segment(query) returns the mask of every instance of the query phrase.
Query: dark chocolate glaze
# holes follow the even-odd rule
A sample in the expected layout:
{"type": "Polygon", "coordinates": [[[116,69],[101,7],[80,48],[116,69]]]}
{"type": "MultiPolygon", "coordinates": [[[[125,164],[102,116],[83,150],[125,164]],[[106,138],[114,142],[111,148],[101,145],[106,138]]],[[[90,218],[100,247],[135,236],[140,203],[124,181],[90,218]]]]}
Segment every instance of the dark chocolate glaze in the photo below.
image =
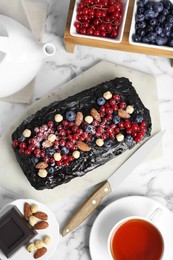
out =
{"type": "MultiPolygon", "coordinates": [[[[151,119],[149,111],[143,104],[131,83],[128,79],[121,77],[123,78],[118,78],[105,82],[76,94],[61,101],[54,102],[35,113],[22,122],[20,126],[16,129],[12,135],[12,140],[17,139],[21,136],[23,131],[27,128],[32,131],[36,126],[40,126],[47,123],[49,120],[53,120],[55,114],[60,113],[65,117],[66,111],[71,110],[76,112],[81,111],[84,116],[89,115],[91,108],[99,109],[96,100],[99,96],[102,96],[104,92],[109,91],[112,93],[118,93],[121,97],[128,105],[132,105],[135,109],[130,120],[135,120],[136,114],[142,114],[147,124],[147,130],[144,137],[145,138],[151,135],[151,119]]],[[[52,176],[48,174],[46,178],[39,177],[30,156],[20,153],[17,148],[13,147],[17,160],[24,173],[33,187],[38,190],[55,188],[57,186],[68,182],[73,178],[85,175],[88,172],[104,164],[114,158],[128,149],[130,149],[136,145],[135,141],[128,146],[125,141],[119,142],[118,143],[115,138],[110,149],[108,149],[103,146],[99,148],[95,143],[95,139],[87,143],[92,149],[88,152],[81,152],[81,157],[71,162],[69,166],[63,166],[61,167],[55,166],[55,172],[52,176]]]]}

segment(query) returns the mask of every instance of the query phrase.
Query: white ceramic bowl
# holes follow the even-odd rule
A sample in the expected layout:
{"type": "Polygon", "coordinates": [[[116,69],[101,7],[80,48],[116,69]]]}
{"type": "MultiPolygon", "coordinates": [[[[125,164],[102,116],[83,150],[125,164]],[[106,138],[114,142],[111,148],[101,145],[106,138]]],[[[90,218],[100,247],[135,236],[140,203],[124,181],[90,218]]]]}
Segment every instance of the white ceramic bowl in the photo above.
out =
{"type": "MultiPolygon", "coordinates": [[[[139,0],[135,0],[134,5],[133,11],[131,24],[129,36],[129,42],[130,44],[142,47],[150,48],[154,48],[160,50],[158,49],[163,50],[167,50],[172,51],[173,49],[173,47],[166,46],[162,46],[151,44],[144,43],[140,42],[135,42],[132,40],[132,36],[135,32],[135,18],[137,10],[137,1],[139,0]]],[[[160,0],[151,0],[155,2],[160,2],[160,0]]],[[[173,3],[173,0],[169,0],[169,1],[173,3]]]]}
{"type": "Polygon", "coordinates": [[[100,37],[93,36],[87,35],[83,35],[76,32],[76,27],[75,29],[74,23],[76,20],[77,9],[78,5],[81,1],[82,0],[76,0],[75,3],[72,17],[70,29],[70,34],[73,36],[84,38],[98,40],[100,40],[115,43],[120,43],[122,40],[124,29],[125,24],[126,20],[127,13],[129,2],[129,0],[122,0],[123,6],[123,17],[122,22],[119,29],[119,33],[117,37],[116,38],[100,37]]]}

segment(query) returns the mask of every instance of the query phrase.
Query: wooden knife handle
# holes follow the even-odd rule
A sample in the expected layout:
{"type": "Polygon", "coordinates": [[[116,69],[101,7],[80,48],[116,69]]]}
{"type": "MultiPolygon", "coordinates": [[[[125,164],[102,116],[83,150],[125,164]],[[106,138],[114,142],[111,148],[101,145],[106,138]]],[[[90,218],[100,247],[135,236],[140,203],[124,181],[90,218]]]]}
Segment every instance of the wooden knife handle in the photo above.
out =
{"type": "Polygon", "coordinates": [[[62,231],[62,236],[64,236],[68,234],[72,231],[84,221],[88,216],[92,214],[92,213],[97,207],[100,203],[103,198],[112,191],[111,188],[110,184],[106,181],[102,183],[102,186],[87,199],[74,214],[72,217],[65,226],[62,231]]]}

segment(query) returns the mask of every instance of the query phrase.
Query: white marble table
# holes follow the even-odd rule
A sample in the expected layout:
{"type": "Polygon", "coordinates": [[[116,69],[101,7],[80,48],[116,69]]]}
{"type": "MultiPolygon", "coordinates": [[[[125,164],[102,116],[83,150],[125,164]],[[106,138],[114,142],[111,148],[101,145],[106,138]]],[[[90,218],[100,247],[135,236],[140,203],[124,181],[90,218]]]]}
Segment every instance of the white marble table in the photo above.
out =
{"type": "MultiPolygon", "coordinates": [[[[59,245],[51,260],[59,259],[60,260],[90,260],[89,245],[89,236],[92,225],[96,217],[103,208],[112,201],[126,196],[139,195],[146,196],[160,202],[164,205],[171,211],[173,211],[173,165],[172,161],[173,147],[173,76],[173,71],[170,65],[170,61],[165,58],[127,53],[95,48],[76,46],[73,54],[66,53],[63,43],[63,34],[65,26],[69,0],[49,0],[49,7],[46,28],[45,40],[51,41],[56,45],[57,49],[56,55],[45,60],[36,80],[36,85],[33,96],[32,103],[44,96],[51,90],[58,86],[62,85],[89,68],[101,60],[104,60],[119,64],[133,69],[137,69],[147,73],[154,74],[156,78],[158,90],[159,107],[161,123],[161,128],[166,130],[163,142],[163,158],[157,162],[153,162],[149,164],[141,164],[116,190],[111,196],[100,205],[99,209],[78,228],[73,232],[64,238],[60,238],[59,245]]],[[[96,188],[92,187],[71,197],[49,205],[55,214],[62,228],[68,218],[81,202],[86,197],[96,188]]],[[[0,102],[0,136],[2,136],[10,126],[21,115],[28,105],[19,104],[4,102],[0,102]]],[[[0,188],[0,208],[7,203],[21,197],[3,188],[0,188]]]]}

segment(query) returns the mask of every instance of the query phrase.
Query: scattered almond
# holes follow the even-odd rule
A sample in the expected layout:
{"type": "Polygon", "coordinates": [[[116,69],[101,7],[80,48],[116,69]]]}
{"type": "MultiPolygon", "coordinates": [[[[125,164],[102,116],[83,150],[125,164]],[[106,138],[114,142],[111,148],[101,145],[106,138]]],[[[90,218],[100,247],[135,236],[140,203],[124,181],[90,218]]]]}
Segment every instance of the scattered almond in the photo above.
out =
{"type": "Polygon", "coordinates": [[[36,230],[45,229],[49,226],[48,222],[45,221],[41,221],[37,223],[34,225],[34,227],[36,230]]]}
{"type": "Polygon", "coordinates": [[[38,205],[34,204],[33,204],[29,207],[31,207],[31,211],[32,213],[36,213],[38,210],[38,205]]]}
{"type": "Polygon", "coordinates": [[[48,141],[50,140],[46,140],[42,143],[42,147],[47,148],[52,146],[52,142],[48,141]]]}
{"type": "Polygon", "coordinates": [[[85,118],[85,122],[89,124],[91,124],[93,121],[93,117],[91,116],[86,116],[85,118]]]}
{"type": "Polygon", "coordinates": [[[27,247],[27,251],[29,252],[33,252],[35,250],[35,246],[34,243],[30,243],[27,247]]]}
{"type": "Polygon", "coordinates": [[[91,112],[92,117],[96,120],[100,122],[101,122],[101,117],[97,110],[94,108],[92,108],[90,114],[91,112]]]}
{"type": "Polygon", "coordinates": [[[35,248],[39,249],[43,247],[44,247],[44,242],[41,240],[36,240],[34,244],[35,246],[35,248]]]}
{"type": "Polygon", "coordinates": [[[35,252],[34,257],[36,259],[40,258],[42,256],[47,252],[47,248],[45,247],[43,247],[39,249],[35,252]]]}
{"type": "Polygon", "coordinates": [[[34,226],[37,222],[38,221],[36,217],[34,216],[30,216],[29,219],[28,219],[31,226],[34,226]]]}
{"type": "Polygon", "coordinates": [[[78,151],[74,151],[72,154],[75,159],[78,159],[80,156],[80,152],[78,151]]]}
{"type": "Polygon", "coordinates": [[[87,144],[82,141],[77,141],[77,147],[82,151],[86,152],[91,150],[91,149],[87,144]]]}
{"type": "Polygon", "coordinates": [[[75,125],[78,126],[83,122],[83,114],[81,112],[77,112],[75,121],[75,125]]]}
{"type": "Polygon", "coordinates": [[[54,134],[50,134],[48,137],[48,142],[49,140],[52,144],[56,139],[56,135],[54,134]]]}
{"type": "Polygon", "coordinates": [[[124,140],[124,135],[120,133],[116,135],[116,138],[118,142],[120,142],[124,140]]]}
{"type": "Polygon", "coordinates": [[[39,212],[33,213],[33,216],[39,219],[43,220],[47,220],[48,218],[47,214],[43,212],[37,211],[39,212]]]}
{"type": "Polygon", "coordinates": [[[31,209],[29,203],[25,202],[24,207],[24,216],[25,218],[29,218],[32,214],[31,209]]]}
{"type": "Polygon", "coordinates": [[[54,118],[55,122],[61,122],[63,120],[63,116],[60,114],[56,114],[54,118]]]}
{"type": "Polygon", "coordinates": [[[111,99],[112,97],[112,93],[110,91],[106,91],[103,95],[103,97],[107,100],[111,99]]]}
{"type": "Polygon", "coordinates": [[[126,119],[130,118],[130,117],[129,113],[126,113],[128,112],[122,109],[119,109],[118,112],[118,116],[121,118],[126,119]]]}
{"type": "Polygon", "coordinates": [[[126,112],[129,114],[132,114],[134,111],[134,107],[130,105],[129,104],[126,108],[126,112]]]}
{"type": "Polygon", "coordinates": [[[45,178],[46,177],[48,173],[46,169],[39,169],[38,174],[41,178],[45,178]]]}
{"type": "Polygon", "coordinates": [[[40,162],[36,164],[35,167],[35,168],[40,169],[46,169],[48,167],[48,163],[44,162],[40,162]]]}
{"type": "Polygon", "coordinates": [[[43,240],[44,244],[50,244],[52,239],[51,238],[51,237],[47,235],[43,237],[43,240]]]}
{"type": "Polygon", "coordinates": [[[22,134],[25,138],[27,138],[31,136],[31,130],[27,129],[25,129],[22,134]]]}
{"type": "Polygon", "coordinates": [[[104,145],[104,140],[100,138],[99,137],[96,141],[97,146],[101,147],[102,146],[104,145]]]}

